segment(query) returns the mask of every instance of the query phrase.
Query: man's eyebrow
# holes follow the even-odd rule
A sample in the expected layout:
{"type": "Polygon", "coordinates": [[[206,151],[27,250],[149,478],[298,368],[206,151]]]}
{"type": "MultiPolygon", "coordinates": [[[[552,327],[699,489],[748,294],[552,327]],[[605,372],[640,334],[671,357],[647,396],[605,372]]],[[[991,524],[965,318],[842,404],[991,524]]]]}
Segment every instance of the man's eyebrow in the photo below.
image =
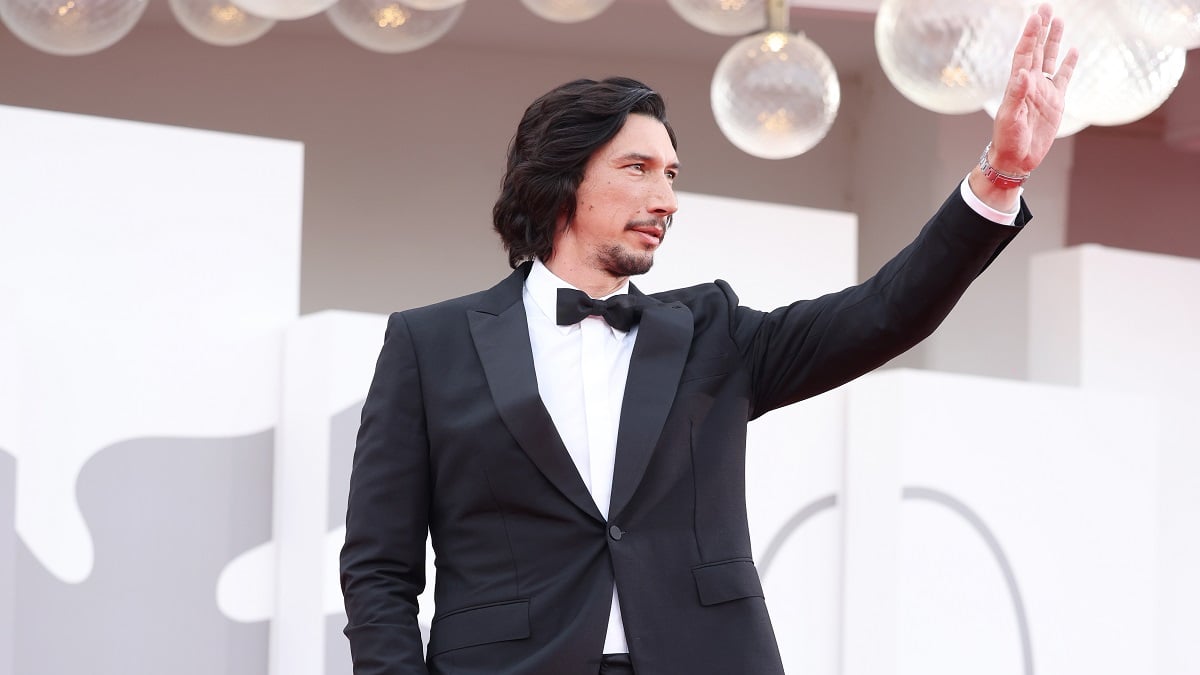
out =
{"type": "MultiPolygon", "coordinates": [[[[655,157],[638,152],[630,152],[615,158],[617,162],[633,161],[648,162],[652,162],[656,160],[655,157]]],[[[671,162],[666,165],[666,168],[679,169],[680,164],[677,160],[671,162]]]]}

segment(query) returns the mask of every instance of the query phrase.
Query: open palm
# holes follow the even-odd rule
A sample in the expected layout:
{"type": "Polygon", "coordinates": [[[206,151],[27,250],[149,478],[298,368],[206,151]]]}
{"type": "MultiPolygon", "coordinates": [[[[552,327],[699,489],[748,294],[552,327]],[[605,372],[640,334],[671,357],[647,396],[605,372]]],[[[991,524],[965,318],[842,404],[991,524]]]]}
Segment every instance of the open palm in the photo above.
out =
{"type": "Polygon", "coordinates": [[[1053,17],[1051,6],[1043,4],[1028,19],[1014,53],[1010,76],[994,122],[992,143],[993,153],[991,163],[1000,170],[1013,175],[1027,175],[1039,166],[1053,144],[1063,115],[1066,91],[1078,60],[1078,52],[1073,47],[1059,63],[1064,27],[1063,19],[1053,17]]]}

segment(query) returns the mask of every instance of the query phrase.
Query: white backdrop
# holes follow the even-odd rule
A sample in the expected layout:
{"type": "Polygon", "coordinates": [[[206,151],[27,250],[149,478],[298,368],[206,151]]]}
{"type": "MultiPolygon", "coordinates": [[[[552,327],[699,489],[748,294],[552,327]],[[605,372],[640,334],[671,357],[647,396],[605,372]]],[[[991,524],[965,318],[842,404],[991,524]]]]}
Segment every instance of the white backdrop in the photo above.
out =
{"type": "MultiPolygon", "coordinates": [[[[62,611],[85,599],[129,597],[178,581],[180,570],[158,565],[142,570],[113,562],[123,556],[145,560],[157,557],[117,543],[119,536],[140,531],[135,544],[168,551],[179,542],[160,538],[155,504],[136,504],[139,521],[108,524],[104,515],[145,489],[129,472],[143,466],[148,480],[183,495],[183,486],[200,478],[181,469],[196,460],[220,482],[206,487],[205,497],[220,498],[248,457],[226,456],[236,438],[271,432],[278,421],[282,331],[298,314],[302,147],[296,143],[0,106],[0,186],[0,274],[3,404],[0,408],[0,449],[16,458],[14,529],[30,558],[18,557],[12,595],[17,606],[15,656],[18,672],[103,672],[137,663],[135,656],[83,654],[70,663],[55,627],[23,612],[48,611],[61,593],[62,611]],[[120,483],[92,478],[118,460],[139,463],[116,472],[120,483]],[[154,476],[146,462],[178,452],[179,471],[168,465],[154,476]],[[93,491],[103,496],[90,514],[82,508],[80,497],[93,491]],[[117,552],[102,561],[95,552],[111,547],[117,552]]],[[[215,513],[196,502],[175,515],[179,537],[212,535],[209,549],[251,532],[253,520],[225,512],[226,522],[211,519],[232,507],[227,493],[215,513]]],[[[212,647],[221,644],[215,611],[189,624],[188,607],[172,618],[137,611],[136,598],[127,605],[135,625],[96,627],[96,634],[147,635],[166,625],[214,635],[212,647]]],[[[182,593],[179,604],[213,596],[211,587],[182,593]]],[[[221,666],[223,651],[199,660],[197,667],[221,666]]],[[[60,627],[70,642],[72,628],[60,627]]]]}

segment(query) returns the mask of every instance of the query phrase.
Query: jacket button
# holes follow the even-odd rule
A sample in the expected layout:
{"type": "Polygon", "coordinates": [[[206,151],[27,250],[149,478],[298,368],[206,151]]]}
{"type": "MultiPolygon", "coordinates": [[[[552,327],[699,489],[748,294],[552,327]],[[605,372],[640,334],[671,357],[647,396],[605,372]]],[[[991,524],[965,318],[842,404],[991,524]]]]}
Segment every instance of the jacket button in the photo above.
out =
{"type": "Polygon", "coordinates": [[[624,533],[618,526],[614,525],[609,528],[609,534],[612,539],[618,541],[622,539],[624,533]]]}

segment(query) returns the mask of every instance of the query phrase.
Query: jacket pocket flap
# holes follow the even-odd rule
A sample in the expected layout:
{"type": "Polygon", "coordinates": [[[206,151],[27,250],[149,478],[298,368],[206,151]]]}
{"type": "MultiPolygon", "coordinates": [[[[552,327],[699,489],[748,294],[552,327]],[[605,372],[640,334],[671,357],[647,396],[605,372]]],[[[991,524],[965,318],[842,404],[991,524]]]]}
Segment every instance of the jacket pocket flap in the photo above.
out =
{"type": "Polygon", "coordinates": [[[753,562],[748,559],[737,559],[698,566],[692,569],[695,578],[701,605],[708,606],[748,597],[764,597],[761,582],[753,562]]]}
{"type": "Polygon", "coordinates": [[[529,600],[525,599],[467,608],[446,615],[435,620],[430,632],[429,650],[432,655],[456,649],[502,641],[530,638],[529,600]]]}

